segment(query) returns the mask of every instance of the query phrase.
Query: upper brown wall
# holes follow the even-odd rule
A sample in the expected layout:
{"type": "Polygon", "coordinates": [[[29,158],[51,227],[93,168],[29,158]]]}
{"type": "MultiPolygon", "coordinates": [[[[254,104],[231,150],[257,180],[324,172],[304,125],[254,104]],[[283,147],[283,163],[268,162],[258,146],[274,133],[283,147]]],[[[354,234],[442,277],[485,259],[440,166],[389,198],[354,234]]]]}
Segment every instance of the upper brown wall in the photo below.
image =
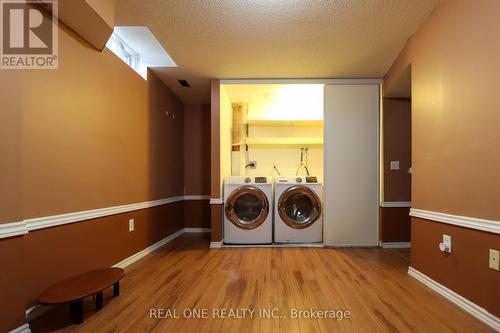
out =
{"type": "Polygon", "coordinates": [[[444,0],[410,40],[385,77],[384,83],[388,90],[395,83],[402,72],[411,64],[412,89],[413,159],[412,205],[416,208],[473,217],[500,220],[500,178],[497,173],[500,168],[500,155],[497,150],[500,145],[500,114],[498,110],[500,95],[497,91],[500,84],[500,21],[497,16],[500,11],[500,1],[494,0],[473,1],[469,0],[444,0]]]}
{"type": "Polygon", "coordinates": [[[217,198],[221,197],[220,170],[220,80],[212,80],[211,83],[211,194],[211,198],[217,198]]]}
{"type": "Polygon", "coordinates": [[[2,104],[0,112],[0,185],[0,223],[14,222],[22,220],[20,201],[20,178],[21,174],[20,170],[21,144],[22,110],[22,90],[18,88],[23,84],[23,77],[20,71],[10,70],[0,70],[0,100],[2,104]]]}
{"type": "Polygon", "coordinates": [[[210,171],[211,167],[210,142],[210,104],[202,105],[185,105],[184,110],[184,141],[185,149],[184,170],[185,174],[184,181],[184,190],[186,195],[210,195],[210,171]]]}
{"type": "Polygon", "coordinates": [[[149,71],[147,82],[107,49],[100,53],[95,51],[63,28],[59,34],[59,70],[25,71],[23,91],[23,138],[22,142],[23,174],[22,181],[24,218],[30,218],[146,201],[183,194],[183,120],[182,103],[149,71]],[[164,114],[169,109],[169,115],[164,114]]]}
{"type": "Polygon", "coordinates": [[[411,166],[411,101],[407,99],[403,99],[383,98],[383,157],[384,183],[383,185],[385,202],[396,201],[411,201],[411,174],[407,171],[411,166]],[[390,161],[400,161],[400,166],[399,170],[390,170],[390,161]]]}

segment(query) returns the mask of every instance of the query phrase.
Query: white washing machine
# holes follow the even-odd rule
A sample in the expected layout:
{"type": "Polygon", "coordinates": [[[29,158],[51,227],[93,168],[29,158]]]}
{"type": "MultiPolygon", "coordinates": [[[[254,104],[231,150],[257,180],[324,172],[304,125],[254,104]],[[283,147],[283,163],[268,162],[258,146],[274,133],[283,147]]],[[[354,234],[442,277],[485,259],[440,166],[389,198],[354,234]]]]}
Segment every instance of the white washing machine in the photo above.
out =
{"type": "Polygon", "coordinates": [[[268,244],[272,243],[272,222],[273,216],[272,212],[273,194],[273,186],[272,177],[260,177],[232,176],[224,179],[224,243],[229,244],[268,244]]]}
{"type": "Polygon", "coordinates": [[[317,176],[291,176],[289,177],[279,177],[275,178],[274,240],[277,243],[315,243],[322,242],[323,231],[322,220],[322,184],[317,176]]]}

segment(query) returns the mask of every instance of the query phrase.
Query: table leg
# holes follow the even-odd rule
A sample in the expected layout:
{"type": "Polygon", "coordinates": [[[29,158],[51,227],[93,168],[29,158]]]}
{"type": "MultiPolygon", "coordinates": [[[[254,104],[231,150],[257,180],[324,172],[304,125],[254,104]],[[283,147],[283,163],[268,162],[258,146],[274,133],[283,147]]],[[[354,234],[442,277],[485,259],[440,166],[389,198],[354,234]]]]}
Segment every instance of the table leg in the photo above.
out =
{"type": "Polygon", "coordinates": [[[103,292],[101,291],[97,293],[96,294],[96,310],[98,310],[102,309],[103,305],[103,292]]]}
{"type": "Polygon", "coordinates": [[[83,299],[81,299],[70,303],[70,309],[73,314],[75,318],[75,323],[79,324],[84,322],[84,303],[83,299]]]}
{"type": "Polygon", "coordinates": [[[115,297],[120,295],[120,284],[121,283],[117,282],[113,285],[113,296],[115,297]]]}

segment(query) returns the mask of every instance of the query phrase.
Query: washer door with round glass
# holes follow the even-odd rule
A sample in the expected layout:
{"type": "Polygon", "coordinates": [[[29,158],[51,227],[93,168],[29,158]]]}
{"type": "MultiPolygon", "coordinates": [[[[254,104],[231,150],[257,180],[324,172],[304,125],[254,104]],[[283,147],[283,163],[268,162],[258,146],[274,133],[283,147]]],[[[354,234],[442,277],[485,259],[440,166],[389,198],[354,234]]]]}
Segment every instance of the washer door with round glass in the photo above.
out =
{"type": "Polygon", "coordinates": [[[264,192],[258,188],[253,186],[241,186],[232,192],[231,194],[227,199],[225,209],[225,215],[234,225],[242,229],[248,229],[246,230],[254,229],[264,223],[269,213],[269,202],[264,192]]]}
{"type": "Polygon", "coordinates": [[[285,190],[281,195],[278,202],[278,213],[284,223],[293,228],[298,229],[302,229],[308,227],[318,220],[321,214],[321,203],[320,199],[316,193],[310,189],[304,186],[294,186],[285,190]]]}

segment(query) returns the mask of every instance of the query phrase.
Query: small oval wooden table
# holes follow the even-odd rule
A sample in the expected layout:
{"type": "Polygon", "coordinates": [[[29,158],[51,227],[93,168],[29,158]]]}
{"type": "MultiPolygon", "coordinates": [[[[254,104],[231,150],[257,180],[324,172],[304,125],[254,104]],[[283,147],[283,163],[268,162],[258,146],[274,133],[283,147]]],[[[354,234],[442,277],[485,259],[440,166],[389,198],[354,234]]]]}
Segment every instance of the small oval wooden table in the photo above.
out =
{"type": "Polygon", "coordinates": [[[103,290],[109,287],[113,286],[113,297],[119,296],[120,290],[120,281],[124,276],[124,271],[120,268],[106,268],[88,272],[71,277],[57,283],[49,288],[38,298],[38,302],[42,304],[48,304],[52,305],[66,303],[70,303],[70,309],[75,315],[76,323],[82,323],[84,319],[84,298],[90,296],[95,295],[96,299],[96,310],[102,309],[103,303],[103,290]]]}

